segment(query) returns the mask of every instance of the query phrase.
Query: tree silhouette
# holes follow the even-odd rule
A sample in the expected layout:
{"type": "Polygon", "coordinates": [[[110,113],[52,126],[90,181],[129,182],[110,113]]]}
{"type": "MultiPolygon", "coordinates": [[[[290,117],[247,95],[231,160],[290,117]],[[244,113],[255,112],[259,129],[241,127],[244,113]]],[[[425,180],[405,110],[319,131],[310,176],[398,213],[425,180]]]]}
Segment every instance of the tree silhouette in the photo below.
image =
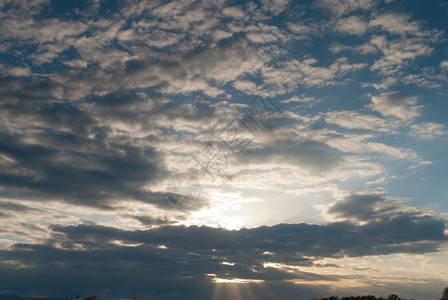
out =
{"type": "Polygon", "coordinates": [[[442,298],[441,296],[440,300],[448,300],[448,287],[447,287],[443,290],[442,294],[442,298]]]}
{"type": "Polygon", "coordinates": [[[101,299],[94,295],[89,296],[82,298],[78,295],[73,296],[75,297],[70,298],[66,297],[66,300],[101,300],[101,299]]]}
{"type": "Polygon", "coordinates": [[[343,297],[339,300],[387,300],[382,297],[377,298],[376,296],[372,295],[365,295],[363,296],[353,296],[343,297]]]}
{"type": "Polygon", "coordinates": [[[97,296],[93,295],[92,296],[84,297],[83,300],[100,300],[97,296]]]}

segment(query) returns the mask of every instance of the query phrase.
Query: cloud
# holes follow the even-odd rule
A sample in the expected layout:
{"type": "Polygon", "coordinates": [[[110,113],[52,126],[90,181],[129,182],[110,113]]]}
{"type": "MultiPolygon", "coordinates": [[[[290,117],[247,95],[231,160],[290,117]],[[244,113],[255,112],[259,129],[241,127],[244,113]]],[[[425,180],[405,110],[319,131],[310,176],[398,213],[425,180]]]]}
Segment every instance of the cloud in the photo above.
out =
{"type": "Polygon", "coordinates": [[[385,54],[371,66],[371,70],[377,70],[382,74],[386,75],[395,74],[421,56],[429,56],[434,50],[433,45],[439,42],[441,37],[442,32],[436,29],[430,30],[424,28],[420,22],[410,20],[411,16],[406,14],[398,13],[386,13],[375,16],[369,23],[369,28],[374,31],[378,26],[389,35],[378,35],[372,36],[370,43],[385,54]],[[394,37],[398,34],[398,38],[394,37]]]}
{"type": "Polygon", "coordinates": [[[48,0],[20,0],[16,1],[12,0],[5,0],[0,4],[2,9],[3,8],[7,7],[9,8],[11,12],[24,14],[31,15],[39,14],[42,9],[47,5],[48,5],[50,1],[48,0]]]}
{"type": "Polygon", "coordinates": [[[243,11],[238,7],[225,7],[222,12],[224,15],[235,18],[244,18],[245,15],[243,11]]]}
{"type": "MultiPolygon", "coordinates": [[[[246,37],[250,42],[255,43],[259,48],[259,44],[270,44],[273,42],[280,41],[287,42],[288,38],[278,27],[259,23],[251,26],[247,26],[244,30],[246,33],[246,37]]],[[[267,60],[272,59],[274,54],[270,48],[266,47],[262,50],[268,50],[268,53],[263,53],[267,60]]]]}
{"type": "Polygon", "coordinates": [[[444,70],[448,70],[448,60],[445,60],[440,63],[440,67],[444,70]]]}
{"type": "Polygon", "coordinates": [[[329,49],[329,50],[334,53],[339,53],[345,51],[349,51],[357,53],[364,55],[374,54],[378,52],[378,49],[372,45],[368,43],[366,43],[356,46],[350,46],[341,44],[336,42],[337,43],[332,43],[332,44],[329,49]]]}
{"type": "Polygon", "coordinates": [[[383,90],[388,90],[390,87],[395,85],[399,83],[399,81],[396,77],[390,76],[392,77],[387,77],[381,80],[381,82],[377,83],[364,83],[361,85],[366,86],[373,86],[376,90],[385,91],[383,90]]]}
{"type": "Polygon", "coordinates": [[[419,218],[418,213],[422,213],[416,210],[416,212],[409,211],[396,200],[390,200],[378,194],[357,194],[353,193],[342,200],[334,204],[327,212],[328,214],[336,216],[343,219],[354,221],[365,222],[380,221],[398,217],[402,214],[406,215],[408,217],[415,217],[419,218]],[[415,213],[416,216],[412,215],[415,213]]]}
{"type": "Polygon", "coordinates": [[[317,101],[315,97],[300,97],[294,96],[288,99],[282,100],[280,102],[284,104],[297,103],[302,103],[315,102],[317,101]]]}
{"type": "Polygon", "coordinates": [[[279,68],[267,69],[262,70],[265,83],[265,88],[274,88],[277,90],[277,94],[282,94],[293,91],[297,88],[297,83],[307,87],[316,87],[336,84],[335,79],[343,76],[348,73],[355,72],[367,66],[365,63],[350,63],[347,58],[341,57],[336,60],[329,66],[316,66],[318,62],[316,59],[309,57],[301,61],[295,59],[283,63],[279,63],[279,68]]]}
{"type": "Polygon", "coordinates": [[[420,56],[429,56],[434,50],[431,46],[430,42],[422,38],[407,38],[396,41],[389,42],[384,37],[378,36],[372,37],[371,43],[379,49],[384,55],[371,66],[371,70],[376,71],[384,75],[388,75],[395,74],[406,66],[420,56]]]}
{"type": "Polygon", "coordinates": [[[66,62],[66,64],[73,68],[87,68],[87,62],[82,60],[77,59],[75,60],[74,60],[66,62]]]}
{"type": "Polygon", "coordinates": [[[419,35],[423,34],[421,31],[421,27],[419,23],[415,21],[410,21],[410,16],[405,14],[393,13],[387,13],[376,16],[374,19],[370,21],[369,26],[378,26],[392,34],[407,35],[405,34],[415,35],[419,35]]]}
{"type": "MultiPolygon", "coordinates": [[[[101,140],[109,134],[99,131],[96,136],[97,147],[96,151],[105,151],[93,154],[80,152],[76,153],[65,153],[49,146],[28,143],[16,140],[9,136],[3,135],[0,145],[0,151],[15,161],[15,167],[26,171],[15,174],[9,174],[2,172],[0,176],[2,184],[9,188],[0,192],[3,197],[33,198],[41,200],[52,200],[65,201],[90,206],[107,207],[113,199],[128,198],[135,198],[145,201],[157,201],[149,191],[145,191],[143,187],[155,178],[160,170],[156,161],[157,154],[151,148],[126,145],[125,141],[118,139],[114,141],[109,135],[107,143],[113,146],[113,149],[102,148],[101,140]]],[[[48,133],[44,131],[43,138],[50,136],[52,141],[63,143],[65,138],[63,134],[48,133]]]]}
{"type": "Polygon", "coordinates": [[[31,71],[29,67],[14,67],[10,66],[0,65],[0,72],[4,74],[5,75],[9,75],[14,77],[29,76],[31,73],[31,71]]]}
{"type": "Polygon", "coordinates": [[[249,166],[254,165],[261,167],[265,164],[273,164],[279,166],[290,167],[294,166],[306,170],[311,174],[322,173],[328,172],[336,166],[339,160],[337,156],[330,155],[325,149],[325,145],[313,141],[289,142],[285,140],[276,139],[272,146],[266,146],[263,148],[247,149],[238,160],[237,163],[242,163],[249,166]]]}
{"type": "Polygon", "coordinates": [[[420,111],[422,107],[417,105],[417,97],[411,97],[395,92],[389,92],[387,93],[381,93],[380,96],[372,96],[371,98],[372,102],[369,106],[372,110],[377,111],[386,116],[391,116],[396,117],[404,121],[412,120],[413,119],[420,115],[420,111]]]}
{"type": "Polygon", "coordinates": [[[351,16],[346,18],[338,20],[335,25],[334,28],[335,31],[342,33],[354,35],[362,35],[366,32],[367,26],[365,22],[358,16],[351,16]]]}
{"type": "Polygon", "coordinates": [[[217,83],[222,84],[235,80],[240,76],[260,68],[261,64],[257,55],[243,39],[234,39],[222,45],[194,50],[183,55],[174,55],[170,57],[158,59],[150,56],[137,59],[129,59],[120,64],[113,74],[107,74],[103,70],[93,69],[86,72],[76,81],[69,83],[69,87],[74,90],[82,89],[89,93],[103,93],[106,89],[111,93],[110,86],[124,87],[128,89],[158,87],[158,92],[165,94],[183,94],[201,90],[207,95],[214,97],[223,93],[222,89],[214,87],[217,83]]]}
{"type": "Polygon", "coordinates": [[[380,132],[394,132],[394,128],[398,127],[398,124],[375,116],[359,113],[355,111],[335,111],[327,114],[326,122],[330,124],[335,124],[342,127],[350,129],[357,129],[372,130],[380,132]]]}
{"type": "Polygon", "coordinates": [[[50,226],[80,222],[78,218],[65,215],[62,213],[40,208],[42,206],[38,204],[25,203],[15,200],[0,200],[0,208],[2,212],[0,216],[0,223],[1,227],[0,236],[0,243],[3,243],[5,248],[17,242],[33,243],[47,238],[51,232],[50,226]]]}
{"type": "MultiPolygon", "coordinates": [[[[416,97],[388,90],[393,86],[401,92],[401,84],[430,88],[443,87],[446,62],[430,58],[442,45],[444,33],[428,26],[438,27],[401,13],[391,13],[382,1],[324,0],[298,3],[282,0],[250,2],[241,6],[221,1],[83,1],[76,5],[56,5],[55,1],[32,0],[0,1],[0,52],[0,187],[0,292],[43,294],[100,293],[103,298],[212,299],[219,282],[241,279],[256,291],[254,298],[262,299],[261,283],[276,292],[273,298],[288,299],[298,295],[311,297],[345,289],[344,285],[371,287],[383,285],[384,281],[369,282],[375,271],[344,275],[321,262],[327,259],[337,260],[343,270],[345,258],[376,259],[376,255],[427,254],[445,246],[444,223],[428,211],[403,205],[398,201],[375,194],[353,194],[329,205],[334,198],[340,199],[344,186],[365,182],[384,192],[394,174],[385,161],[402,158],[424,166],[414,150],[388,145],[390,134],[404,133],[420,139],[436,138],[445,134],[444,126],[426,119],[416,124],[417,116],[425,117],[416,97]],[[196,174],[202,189],[196,206],[184,209],[167,201],[175,192],[166,192],[171,179],[177,174],[196,174]],[[237,156],[223,142],[245,126],[251,128],[243,134],[250,141],[237,156]],[[267,102],[251,107],[248,103],[255,95],[271,97],[278,105],[283,104],[290,110],[260,113],[267,102]],[[200,159],[210,144],[223,146],[228,157],[216,163],[200,159]],[[378,89],[367,108],[355,100],[370,86],[378,89]],[[328,209],[319,211],[312,204],[321,204],[328,209]],[[241,127],[226,127],[235,120],[241,127]],[[242,229],[233,231],[214,226],[242,229]],[[214,176],[205,173],[214,167],[214,176]],[[83,290],[73,291],[75,283],[83,290]],[[277,224],[285,219],[292,224],[277,224]],[[321,223],[305,224],[303,220],[321,223]]],[[[394,11],[399,11],[401,3],[393,3],[394,11]]],[[[438,202],[429,196],[420,201],[438,202]]]]}
{"type": "Polygon", "coordinates": [[[74,38],[87,31],[88,25],[79,21],[67,21],[55,19],[48,19],[40,21],[36,21],[30,16],[24,15],[20,15],[20,19],[15,16],[11,15],[3,20],[4,25],[0,31],[1,40],[7,40],[13,38],[19,44],[37,47],[36,51],[29,55],[33,60],[33,64],[38,65],[50,62],[59,56],[63,51],[68,49],[74,38]]]}
{"type": "Polygon", "coordinates": [[[311,267],[321,258],[359,257],[395,253],[425,253],[437,251],[440,244],[447,241],[444,231],[444,223],[423,211],[408,207],[374,194],[352,194],[329,208],[328,212],[345,221],[321,225],[299,224],[282,224],[235,231],[206,227],[163,226],[143,231],[130,231],[91,224],[62,227],[54,227],[51,236],[41,244],[16,244],[0,251],[3,259],[0,265],[0,281],[8,284],[9,291],[16,292],[25,290],[31,293],[49,292],[55,294],[63,294],[72,289],[67,283],[77,282],[77,292],[88,293],[93,289],[102,296],[150,295],[162,299],[172,298],[174,293],[181,300],[181,294],[193,295],[198,299],[209,299],[213,290],[213,278],[231,279],[260,280],[270,287],[280,286],[297,294],[297,287],[292,289],[291,280],[299,280],[311,289],[316,280],[326,280],[336,283],[343,278],[329,273],[300,271],[300,266],[311,267]],[[271,264],[288,265],[299,268],[294,271],[264,267],[267,262],[271,264]]]}
{"type": "Polygon", "coordinates": [[[380,142],[368,141],[375,136],[365,134],[361,134],[351,133],[349,134],[339,134],[327,137],[326,141],[326,145],[333,148],[345,153],[379,153],[386,157],[390,157],[394,158],[403,159],[413,160],[417,158],[417,154],[413,150],[409,149],[390,146],[380,142]]]}
{"type": "Polygon", "coordinates": [[[290,1],[291,0],[262,0],[263,5],[262,9],[268,11],[274,15],[275,16],[277,16],[285,10],[288,5],[290,1]]]}
{"type": "Polygon", "coordinates": [[[377,1],[373,0],[368,0],[364,1],[360,0],[351,0],[347,1],[339,0],[317,0],[319,1],[314,1],[314,5],[322,8],[330,12],[339,16],[348,14],[355,11],[359,11],[368,10],[376,6],[377,1]]]}
{"type": "Polygon", "coordinates": [[[423,69],[421,74],[409,74],[405,76],[401,79],[402,82],[409,85],[412,84],[422,88],[433,89],[440,88],[442,85],[441,80],[443,83],[443,78],[440,76],[435,76],[432,71],[433,70],[427,69],[423,69]]]}
{"type": "Polygon", "coordinates": [[[447,132],[445,129],[444,125],[436,123],[431,122],[427,122],[427,123],[418,124],[414,124],[410,126],[410,128],[409,135],[410,135],[419,139],[426,140],[434,139],[446,134],[447,132]]]}
{"type": "Polygon", "coordinates": [[[316,35],[319,33],[319,29],[317,25],[318,24],[307,24],[301,23],[297,22],[299,23],[288,23],[287,25],[290,30],[295,34],[294,37],[298,39],[298,36],[302,36],[302,38],[308,38],[312,35],[316,35]]]}
{"type": "Polygon", "coordinates": [[[140,121],[147,118],[149,114],[143,115],[143,106],[146,106],[146,112],[150,111],[148,103],[136,94],[118,94],[88,99],[81,102],[67,102],[60,99],[61,87],[53,81],[43,78],[32,78],[27,80],[19,79],[3,79],[2,117],[9,121],[2,127],[0,147],[0,153],[9,167],[0,169],[0,180],[5,188],[0,192],[3,197],[19,199],[34,199],[38,201],[61,201],[89,206],[108,207],[117,199],[129,198],[164,204],[164,197],[150,192],[145,186],[156,178],[166,176],[161,160],[161,156],[148,143],[139,141],[137,137],[117,129],[117,122],[131,124],[141,117],[140,121]],[[133,110],[137,107],[141,108],[139,112],[133,110]],[[34,127],[27,126],[31,122],[34,127]]]}

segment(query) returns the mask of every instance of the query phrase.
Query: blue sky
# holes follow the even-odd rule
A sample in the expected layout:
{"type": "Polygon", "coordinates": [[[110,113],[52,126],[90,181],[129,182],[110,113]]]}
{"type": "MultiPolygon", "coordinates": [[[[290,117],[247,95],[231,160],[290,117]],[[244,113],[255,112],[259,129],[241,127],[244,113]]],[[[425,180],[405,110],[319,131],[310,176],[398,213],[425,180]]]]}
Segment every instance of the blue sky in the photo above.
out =
{"type": "Polygon", "coordinates": [[[64,296],[72,293],[93,294],[110,299],[124,299],[136,296],[146,299],[303,299],[333,295],[367,294],[386,295],[396,293],[407,298],[435,299],[447,284],[448,159],[447,110],[448,54],[447,29],[448,1],[364,0],[262,1],[102,1],[0,0],[0,258],[0,292],[34,296],[64,296]]]}

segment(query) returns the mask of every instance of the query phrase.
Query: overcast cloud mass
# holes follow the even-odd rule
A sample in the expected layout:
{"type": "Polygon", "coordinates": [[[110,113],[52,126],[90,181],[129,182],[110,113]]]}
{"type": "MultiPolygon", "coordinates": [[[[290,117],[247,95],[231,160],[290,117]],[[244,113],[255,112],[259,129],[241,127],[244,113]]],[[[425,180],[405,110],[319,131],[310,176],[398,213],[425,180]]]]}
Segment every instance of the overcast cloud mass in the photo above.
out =
{"type": "Polygon", "coordinates": [[[373,294],[383,297],[394,293],[406,298],[436,299],[448,282],[448,217],[447,160],[448,2],[407,0],[210,1],[98,0],[73,1],[53,0],[0,0],[0,294],[47,297],[95,294],[103,299],[286,299],[373,294]]]}

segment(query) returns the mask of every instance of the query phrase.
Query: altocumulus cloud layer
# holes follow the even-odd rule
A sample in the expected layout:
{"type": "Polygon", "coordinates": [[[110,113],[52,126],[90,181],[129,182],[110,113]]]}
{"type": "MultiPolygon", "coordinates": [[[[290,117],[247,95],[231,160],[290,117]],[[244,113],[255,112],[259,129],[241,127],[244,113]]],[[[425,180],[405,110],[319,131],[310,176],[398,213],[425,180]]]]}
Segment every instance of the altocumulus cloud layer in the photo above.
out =
{"type": "Polygon", "coordinates": [[[139,296],[144,299],[304,299],[332,294],[374,293],[385,295],[394,293],[419,299],[435,298],[446,283],[447,246],[446,157],[446,86],[448,79],[446,24],[448,2],[319,0],[311,1],[266,0],[245,2],[229,1],[110,1],[2,0],[0,10],[0,292],[36,296],[62,296],[75,293],[91,293],[108,298],[139,296]],[[194,184],[177,188],[186,178],[194,184]]]}

